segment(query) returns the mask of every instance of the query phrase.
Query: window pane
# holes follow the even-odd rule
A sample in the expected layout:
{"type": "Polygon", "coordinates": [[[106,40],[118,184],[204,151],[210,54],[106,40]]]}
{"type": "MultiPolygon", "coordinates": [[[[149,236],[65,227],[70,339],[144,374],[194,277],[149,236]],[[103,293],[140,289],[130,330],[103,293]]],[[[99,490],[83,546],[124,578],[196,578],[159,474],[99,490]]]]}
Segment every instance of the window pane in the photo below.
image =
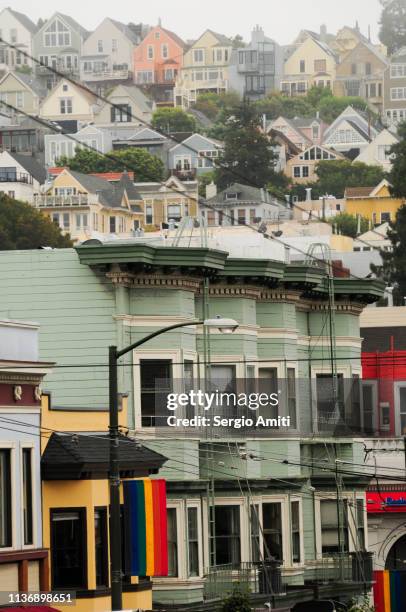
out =
{"type": "Polygon", "coordinates": [[[100,508],[95,510],[94,520],[95,538],[95,553],[96,575],[96,587],[104,586],[108,587],[108,564],[107,541],[108,537],[107,526],[107,512],[106,508],[100,508]]]}
{"type": "Polygon", "coordinates": [[[292,544],[292,560],[295,564],[301,561],[300,546],[300,506],[299,501],[291,501],[291,522],[292,544]]]}
{"type": "Polygon", "coordinates": [[[52,588],[86,588],[87,584],[86,575],[86,553],[85,520],[84,522],[85,511],[79,511],[65,512],[53,511],[51,515],[52,550],[52,588]]]}
{"type": "Polygon", "coordinates": [[[11,478],[10,455],[10,450],[0,450],[0,547],[8,547],[12,545],[11,522],[11,478]]]}
{"type": "Polygon", "coordinates": [[[215,537],[216,565],[220,565],[231,564],[236,565],[240,563],[240,510],[239,506],[215,506],[215,537]]]}
{"type": "Polygon", "coordinates": [[[198,530],[198,507],[187,508],[188,532],[188,576],[199,576],[199,553],[198,530]]]}
{"type": "Polygon", "coordinates": [[[32,449],[24,448],[22,456],[23,466],[23,510],[24,532],[24,544],[28,545],[33,543],[33,519],[32,496],[32,449]]]}
{"type": "Polygon", "coordinates": [[[264,558],[268,559],[272,558],[283,561],[282,536],[281,507],[281,503],[263,503],[263,526],[264,548],[264,558]]]}
{"type": "Polygon", "coordinates": [[[140,360],[140,367],[141,391],[141,418],[142,426],[148,427],[155,426],[167,426],[166,398],[167,394],[172,388],[172,364],[170,360],[140,360]]]}
{"type": "Polygon", "coordinates": [[[177,523],[176,508],[168,508],[167,511],[168,547],[168,576],[173,577],[178,576],[178,553],[177,530],[177,523]]]}
{"type": "Polygon", "coordinates": [[[252,561],[256,562],[260,561],[261,557],[260,544],[260,534],[259,511],[259,505],[252,505],[250,510],[251,510],[250,524],[251,528],[251,535],[252,557],[252,561]]]}

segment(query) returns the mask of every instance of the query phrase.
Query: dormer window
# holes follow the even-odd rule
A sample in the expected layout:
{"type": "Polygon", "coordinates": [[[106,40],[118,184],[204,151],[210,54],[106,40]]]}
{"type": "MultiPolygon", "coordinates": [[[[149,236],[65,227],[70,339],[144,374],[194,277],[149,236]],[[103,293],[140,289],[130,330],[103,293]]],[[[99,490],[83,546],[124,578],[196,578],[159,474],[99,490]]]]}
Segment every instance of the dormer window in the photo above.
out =
{"type": "Polygon", "coordinates": [[[228,192],[224,195],[226,196],[226,200],[237,200],[238,198],[238,194],[233,192],[228,192]]]}

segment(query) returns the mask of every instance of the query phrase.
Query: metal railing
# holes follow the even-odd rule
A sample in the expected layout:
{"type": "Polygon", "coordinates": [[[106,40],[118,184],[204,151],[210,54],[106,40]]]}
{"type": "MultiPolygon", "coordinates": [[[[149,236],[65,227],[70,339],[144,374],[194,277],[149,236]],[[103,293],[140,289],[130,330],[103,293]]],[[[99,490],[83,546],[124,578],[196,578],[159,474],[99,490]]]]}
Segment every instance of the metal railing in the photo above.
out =
{"type": "Polygon", "coordinates": [[[17,182],[32,185],[33,183],[33,178],[28,173],[12,172],[4,172],[0,174],[0,183],[13,183],[17,182]]]}
{"type": "Polygon", "coordinates": [[[256,562],[244,562],[236,565],[232,564],[210,567],[205,571],[204,600],[222,599],[236,589],[253,594],[280,594],[284,592],[284,588],[281,576],[281,566],[280,561],[274,561],[256,562]]]}
{"type": "Polygon", "coordinates": [[[333,583],[360,583],[367,584],[373,582],[373,555],[369,552],[352,552],[350,553],[337,553],[327,557],[308,562],[305,571],[305,583],[319,585],[333,583]]]}
{"type": "Polygon", "coordinates": [[[41,195],[34,195],[34,206],[41,208],[52,207],[75,207],[86,206],[97,201],[97,200],[91,197],[87,194],[80,194],[76,195],[67,196],[41,195]]]}

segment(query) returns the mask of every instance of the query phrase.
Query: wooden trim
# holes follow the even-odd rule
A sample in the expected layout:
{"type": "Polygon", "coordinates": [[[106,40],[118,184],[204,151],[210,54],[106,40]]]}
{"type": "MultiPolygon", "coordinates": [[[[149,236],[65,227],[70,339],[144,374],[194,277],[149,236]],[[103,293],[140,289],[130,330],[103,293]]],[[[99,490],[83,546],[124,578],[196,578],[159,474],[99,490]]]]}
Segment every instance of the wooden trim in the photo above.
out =
{"type": "Polygon", "coordinates": [[[37,560],[44,559],[48,557],[48,549],[39,549],[37,550],[28,550],[4,552],[0,552],[0,563],[9,563],[21,561],[26,560],[37,560]]]}
{"type": "Polygon", "coordinates": [[[25,559],[18,563],[18,579],[19,591],[27,592],[28,590],[28,561],[29,560],[25,559]]]}
{"type": "Polygon", "coordinates": [[[40,562],[39,573],[39,578],[40,590],[43,591],[48,591],[49,589],[49,556],[47,555],[46,557],[42,558],[40,562]]]}

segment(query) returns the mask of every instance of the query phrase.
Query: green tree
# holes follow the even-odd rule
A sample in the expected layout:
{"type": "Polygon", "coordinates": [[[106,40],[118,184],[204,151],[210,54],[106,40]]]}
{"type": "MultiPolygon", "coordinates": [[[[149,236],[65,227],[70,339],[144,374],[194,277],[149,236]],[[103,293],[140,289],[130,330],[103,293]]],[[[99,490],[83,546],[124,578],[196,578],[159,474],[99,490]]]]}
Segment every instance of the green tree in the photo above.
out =
{"type": "Polygon", "coordinates": [[[237,588],[227,597],[224,600],[220,609],[223,612],[251,612],[252,608],[250,604],[249,596],[248,592],[241,590],[237,588]]]}
{"type": "MultiPolygon", "coordinates": [[[[349,106],[359,110],[367,110],[367,105],[365,100],[359,97],[347,97],[325,96],[320,99],[318,107],[320,113],[320,117],[327,123],[331,123],[349,106]]],[[[374,115],[370,110],[372,119],[374,115]]]]}
{"type": "Polygon", "coordinates": [[[406,197],[406,123],[404,122],[398,126],[398,132],[399,142],[391,147],[391,152],[394,157],[391,170],[389,174],[388,179],[391,184],[391,192],[394,197],[406,197]]]}
{"type": "Polygon", "coordinates": [[[239,182],[258,187],[264,187],[273,177],[275,161],[275,155],[267,138],[261,131],[261,118],[255,106],[245,99],[234,109],[226,124],[224,136],[224,153],[221,159],[221,167],[216,170],[216,182],[221,190],[233,182],[239,182]]]}
{"type": "Polygon", "coordinates": [[[359,224],[357,216],[344,212],[340,214],[330,219],[329,218],[329,223],[337,228],[338,231],[343,235],[348,236],[354,238],[358,235],[358,224],[360,227],[360,233],[363,233],[367,231],[369,227],[369,222],[367,218],[361,217],[359,224]]]}
{"type": "Polygon", "coordinates": [[[382,43],[387,46],[389,54],[392,54],[402,47],[406,45],[406,5],[405,0],[380,0],[383,7],[380,24],[381,26],[379,36],[382,43]]]}
{"type": "Polygon", "coordinates": [[[36,249],[42,246],[46,246],[54,248],[66,248],[72,246],[72,241],[68,235],[62,235],[60,228],[52,222],[50,218],[39,211],[29,204],[18,200],[14,200],[3,194],[0,194],[0,250],[32,249],[36,249]]]}
{"type": "Polygon", "coordinates": [[[151,124],[153,128],[165,133],[196,132],[196,121],[194,117],[180,108],[159,108],[153,115],[151,124]]]}
{"type": "Polygon", "coordinates": [[[325,98],[329,98],[333,97],[331,89],[326,87],[318,86],[314,85],[307,91],[306,99],[311,105],[314,109],[318,109],[320,104],[321,100],[325,98]]]}
{"type": "Polygon", "coordinates": [[[240,34],[236,34],[231,40],[232,40],[232,45],[233,49],[236,49],[241,48],[246,46],[246,44],[243,39],[243,38],[240,34]]]}
{"type": "Polygon", "coordinates": [[[194,103],[193,108],[202,112],[211,120],[216,120],[220,112],[226,109],[230,109],[237,105],[240,101],[240,96],[234,91],[219,93],[209,92],[201,94],[198,97],[196,103],[194,103]]]}
{"type": "Polygon", "coordinates": [[[161,160],[144,149],[134,148],[119,149],[111,152],[107,156],[88,149],[83,149],[77,148],[73,158],[62,157],[56,162],[58,166],[68,167],[72,170],[86,174],[98,172],[118,172],[126,170],[134,173],[135,181],[142,182],[161,181],[164,176],[164,165],[161,160]]]}
{"type": "Polygon", "coordinates": [[[316,172],[320,180],[313,186],[315,193],[313,191],[313,196],[333,195],[338,198],[343,197],[346,187],[373,187],[379,184],[385,177],[385,173],[381,166],[368,165],[361,162],[354,162],[352,163],[348,160],[332,160],[330,161],[320,161],[317,165],[316,172]]]}
{"type": "Polygon", "coordinates": [[[299,116],[310,117],[315,114],[315,109],[306,97],[290,97],[284,96],[278,93],[273,93],[256,102],[256,108],[260,114],[266,114],[268,120],[275,119],[282,115],[289,119],[299,116]]]}
{"type": "Polygon", "coordinates": [[[406,206],[404,203],[397,211],[395,220],[391,225],[388,231],[388,237],[392,246],[392,251],[381,251],[383,262],[382,269],[373,268],[374,271],[389,284],[394,287],[393,296],[395,305],[404,305],[404,299],[406,296],[406,206]]]}

